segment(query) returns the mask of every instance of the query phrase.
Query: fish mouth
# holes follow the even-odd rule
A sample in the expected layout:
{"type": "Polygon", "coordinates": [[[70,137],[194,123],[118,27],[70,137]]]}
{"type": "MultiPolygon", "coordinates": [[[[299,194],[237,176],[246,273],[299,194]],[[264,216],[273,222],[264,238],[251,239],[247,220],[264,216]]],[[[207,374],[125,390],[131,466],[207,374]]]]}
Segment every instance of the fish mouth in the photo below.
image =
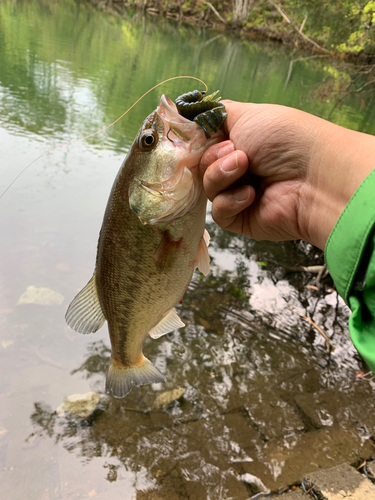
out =
{"type": "Polygon", "coordinates": [[[180,141],[187,142],[193,140],[199,131],[199,128],[196,123],[180,115],[176,105],[167,95],[163,94],[161,97],[160,102],[157,109],[157,113],[163,122],[164,128],[163,137],[172,142],[176,142],[180,141]]]}

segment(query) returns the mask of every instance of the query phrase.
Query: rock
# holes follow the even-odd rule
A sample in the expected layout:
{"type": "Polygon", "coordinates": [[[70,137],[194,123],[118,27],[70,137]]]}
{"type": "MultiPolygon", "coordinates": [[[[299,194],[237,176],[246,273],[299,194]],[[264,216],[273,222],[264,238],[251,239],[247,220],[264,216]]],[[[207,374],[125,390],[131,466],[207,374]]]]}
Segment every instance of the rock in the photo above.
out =
{"type": "Polygon", "coordinates": [[[100,400],[103,395],[93,392],[89,392],[85,394],[75,394],[67,397],[64,401],[56,410],[57,415],[61,417],[65,416],[66,413],[71,413],[84,418],[88,417],[95,409],[100,400]]]}
{"type": "Polygon", "coordinates": [[[368,471],[375,480],[375,461],[371,461],[366,464],[367,465],[367,469],[368,471]]]}
{"type": "Polygon", "coordinates": [[[22,294],[17,303],[17,305],[27,304],[48,305],[60,305],[64,302],[64,297],[59,293],[52,290],[48,288],[39,288],[32,286],[28,286],[25,292],[22,294]]]}
{"type": "Polygon", "coordinates": [[[239,480],[245,482],[245,483],[253,485],[258,489],[259,493],[268,494],[270,493],[270,491],[263,483],[259,478],[253,475],[248,473],[243,473],[245,474],[241,474],[238,478],[239,480]]]}
{"type": "Polygon", "coordinates": [[[159,409],[163,406],[167,406],[171,404],[173,402],[181,398],[185,391],[185,389],[183,388],[178,388],[171,391],[168,391],[159,395],[155,400],[153,406],[155,409],[159,409]]]}
{"type": "Polygon", "coordinates": [[[375,485],[370,482],[365,476],[361,474],[354,468],[347,464],[343,464],[332,468],[312,473],[305,476],[305,481],[314,486],[314,491],[319,493],[322,497],[328,500],[342,500],[348,496],[351,500],[373,500],[375,497],[375,485]]]}

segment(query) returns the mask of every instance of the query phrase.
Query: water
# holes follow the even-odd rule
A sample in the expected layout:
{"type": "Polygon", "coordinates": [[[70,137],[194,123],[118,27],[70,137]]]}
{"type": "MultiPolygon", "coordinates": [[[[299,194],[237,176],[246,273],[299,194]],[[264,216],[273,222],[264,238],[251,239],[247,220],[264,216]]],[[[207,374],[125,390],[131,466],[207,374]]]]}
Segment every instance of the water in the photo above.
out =
{"type": "MultiPolygon", "coordinates": [[[[345,461],[356,462],[374,455],[374,383],[354,380],[356,370],[365,370],[348,337],[348,310],[326,279],[320,292],[305,287],[314,284],[314,275],[290,272],[285,266],[321,264],[322,256],[316,249],[296,243],[256,243],[220,230],[207,215],[211,240],[212,273],[203,280],[197,273],[178,310],[187,327],[156,341],[146,340],[144,351],[166,376],[167,384],[136,388],[121,402],[106,395],[91,418],[58,417],[54,411],[68,395],[93,391],[103,393],[109,354],[107,326],[91,336],[80,335],[66,327],[64,316],[68,303],[92,275],[98,234],[108,194],[118,168],[143,119],[156,107],[161,90],[149,95],[122,121],[94,138],[51,152],[34,163],[0,201],[1,262],[0,279],[0,498],[16,499],[121,498],[126,499],[246,499],[262,490],[274,490],[299,480],[304,473],[345,461]],[[47,288],[61,295],[54,305],[17,304],[28,286],[47,288]],[[157,395],[180,387],[186,389],[183,398],[160,410],[153,407],[157,395]],[[294,310],[312,318],[327,333],[336,349],[329,355],[323,337],[294,310]]],[[[211,91],[219,88],[223,96],[245,101],[282,103],[327,117],[334,104],[312,99],[315,91],[334,70],[329,60],[318,58],[296,61],[288,78],[291,60],[299,57],[278,45],[239,38],[128,11],[122,16],[98,11],[87,2],[59,1],[0,2],[0,188],[1,192],[28,163],[54,147],[100,129],[120,116],[140,95],[161,80],[183,73],[203,78],[211,91]]],[[[372,108],[352,98],[334,112],[333,119],[344,126],[375,133],[372,108]]],[[[165,84],[162,91],[174,97],[198,86],[192,81],[165,84]]]]}

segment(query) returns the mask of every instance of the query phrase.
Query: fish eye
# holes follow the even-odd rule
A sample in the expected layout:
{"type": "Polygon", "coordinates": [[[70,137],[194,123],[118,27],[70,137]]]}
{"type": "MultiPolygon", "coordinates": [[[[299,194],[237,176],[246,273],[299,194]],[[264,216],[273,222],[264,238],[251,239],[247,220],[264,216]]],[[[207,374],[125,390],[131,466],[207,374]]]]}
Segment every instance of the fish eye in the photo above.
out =
{"type": "Polygon", "coordinates": [[[140,144],[141,148],[145,150],[149,150],[153,148],[156,144],[157,142],[158,136],[156,132],[152,130],[146,130],[142,135],[140,140],[140,144]]]}

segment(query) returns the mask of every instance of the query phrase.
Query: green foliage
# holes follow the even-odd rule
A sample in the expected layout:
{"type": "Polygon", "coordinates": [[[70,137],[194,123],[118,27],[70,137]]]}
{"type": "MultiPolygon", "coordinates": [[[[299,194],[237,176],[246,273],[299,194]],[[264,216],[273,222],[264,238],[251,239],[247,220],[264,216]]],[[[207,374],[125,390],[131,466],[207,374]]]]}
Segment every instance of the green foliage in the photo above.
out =
{"type": "Polygon", "coordinates": [[[301,24],[304,18],[307,17],[304,29],[304,33],[311,37],[320,41],[328,48],[343,52],[348,52],[357,53],[362,52],[370,54],[375,53],[375,2],[372,0],[295,0],[285,0],[283,4],[285,9],[297,24],[301,24]]]}
{"type": "MultiPolygon", "coordinates": [[[[297,26],[301,26],[306,17],[303,30],[305,34],[330,50],[334,50],[339,52],[375,54],[375,0],[279,0],[274,2],[284,9],[286,13],[297,26]]],[[[252,1],[240,0],[212,0],[211,3],[220,14],[229,24],[247,29],[260,29],[263,33],[280,38],[291,36],[298,37],[295,31],[272,5],[268,0],[256,0],[252,1]]],[[[208,10],[212,20],[215,17],[206,4],[198,0],[188,0],[181,3],[182,12],[187,15],[199,15],[203,10],[208,10]]],[[[178,2],[164,1],[164,7],[166,11],[172,11],[177,8],[178,2]]],[[[158,6],[157,0],[145,2],[147,6],[158,6]]]]}
{"type": "MultiPolygon", "coordinates": [[[[283,9],[296,26],[301,26],[304,21],[303,33],[326,48],[337,52],[375,54],[375,0],[275,0],[276,4],[283,9]]],[[[299,36],[293,26],[287,22],[269,0],[211,0],[211,4],[225,21],[234,29],[257,30],[263,34],[281,39],[298,39],[299,36]]],[[[202,19],[218,22],[218,20],[211,8],[206,3],[199,0],[149,0],[144,2],[140,0],[127,0],[128,5],[156,8],[161,13],[181,13],[186,17],[195,16],[198,22],[202,19]]],[[[99,2],[92,0],[93,4],[99,2]]]]}

